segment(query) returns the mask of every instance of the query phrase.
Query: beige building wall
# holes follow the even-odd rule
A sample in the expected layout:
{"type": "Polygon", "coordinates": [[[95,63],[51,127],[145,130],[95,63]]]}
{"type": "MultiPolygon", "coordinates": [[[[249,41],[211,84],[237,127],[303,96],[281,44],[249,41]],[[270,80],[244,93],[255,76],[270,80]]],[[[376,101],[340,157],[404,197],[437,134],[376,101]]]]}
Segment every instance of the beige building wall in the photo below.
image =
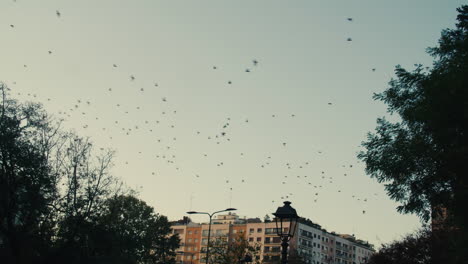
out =
{"type": "MultiPolygon", "coordinates": [[[[372,246],[360,240],[358,240],[353,236],[330,233],[320,227],[319,225],[307,223],[297,223],[295,235],[290,242],[289,251],[296,250],[307,264],[364,264],[374,252],[372,246]]],[[[247,223],[246,219],[240,219],[236,214],[230,214],[226,215],[220,215],[212,221],[210,242],[216,239],[221,239],[225,241],[232,239],[240,233],[243,233],[250,244],[258,249],[258,254],[257,259],[264,263],[278,263],[281,257],[281,241],[277,234],[276,226],[276,222],[247,223]]],[[[181,246],[179,251],[184,253],[177,256],[178,263],[187,264],[197,264],[204,263],[204,258],[206,254],[206,247],[208,239],[208,223],[200,224],[190,223],[187,225],[173,224],[173,233],[179,234],[181,241],[181,246]]],[[[289,223],[285,223],[283,231],[287,234],[289,223]]]]}

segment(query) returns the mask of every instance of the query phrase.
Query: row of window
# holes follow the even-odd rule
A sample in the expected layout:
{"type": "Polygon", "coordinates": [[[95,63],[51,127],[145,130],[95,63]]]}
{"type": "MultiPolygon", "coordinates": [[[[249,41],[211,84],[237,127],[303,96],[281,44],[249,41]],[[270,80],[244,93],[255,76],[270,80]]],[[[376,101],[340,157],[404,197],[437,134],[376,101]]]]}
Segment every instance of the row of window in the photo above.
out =
{"type": "MultiPolygon", "coordinates": [[[[249,231],[250,234],[254,233],[255,229],[254,228],[250,228],[249,231]]],[[[262,233],[263,232],[262,228],[257,228],[257,233],[262,233]]]]}
{"type": "MultiPolygon", "coordinates": [[[[322,241],[327,243],[329,242],[329,238],[324,236],[319,235],[315,233],[314,233],[304,230],[301,229],[300,232],[301,235],[304,236],[311,238],[317,238],[318,240],[322,240],[322,241]]],[[[330,241],[333,242],[333,240],[330,241]]]]}

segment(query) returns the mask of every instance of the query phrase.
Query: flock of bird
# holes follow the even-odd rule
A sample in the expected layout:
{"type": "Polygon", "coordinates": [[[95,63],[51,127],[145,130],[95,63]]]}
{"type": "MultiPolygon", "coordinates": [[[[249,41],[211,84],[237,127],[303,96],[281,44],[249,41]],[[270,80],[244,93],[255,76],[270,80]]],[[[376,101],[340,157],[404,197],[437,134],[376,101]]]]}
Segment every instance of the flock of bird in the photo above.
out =
{"type": "MultiPolygon", "coordinates": [[[[134,122],[130,127],[127,121],[113,120],[113,126],[101,127],[100,130],[108,133],[109,140],[113,140],[117,133],[127,137],[130,142],[132,137],[139,137],[139,131],[155,134],[154,143],[158,144],[160,152],[153,154],[154,158],[163,162],[177,171],[182,170],[182,165],[177,162],[178,152],[173,143],[179,139],[175,136],[158,135],[159,128],[175,129],[177,125],[176,118],[179,110],[171,108],[169,98],[163,95],[160,99],[161,104],[165,105],[165,110],[160,113],[159,118],[152,120],[148,119],[141,122],[134,122]]],[[[258,168],[265,169],[275,166],[291,173],[284,174],[278,184],[285,185],[295,182],[308,186],[312,189],[309,195],[310,200],[318,203],[320,195],[324,190],[328,191],[333,188],[338,193],[345,192],[334,185],[338,177],[351,177],[353,164],[341,164],[342,169],[348,171],[342,175],[330,175],[325,171],[311,172],[310,161],[293,162],[275,159],[271,154],[266,153],[264,159],[258,162],[258,168]]],[[[193,129],[192,135],[217,145],[230,144],[236,136],[231,133],[232,126],[249,126],[253,121],[248,117],[239,117],[235,118],[227,117],[221,123],[218,130],[214,133],[202,132],[202,129],[193,129]]],[[[58,112],[58,116],[63,119],[79,118],[88,122],[82,124],[82,129],[88,129],[92,126],[91,121],[105,119],[105,117],[92,116],[90,109],[94,102],[90,99],[77,98],[74,104],[67,107],[58,112]]],[[[111,98],[117,91],[112,88],[103,88],[108,95],[109,100],[112,110],[119,114],[124,119],[134,112],[144,111],[141,105],[130,110],[130,104],[115,101],[111,98]]],[[[242,177],[238,179],[224,179],[225,188],[231,192],[234,190],[234,180],[238,184],[248,184],[248,177],[242,177]]],[[[254,74],[256,69],[262,66],[258,59],[252,59],[248,66],[244,69],[245,74],[254,74]]],[[[294,190],[290,189],[271,201],[278,204],[281,200],[294,198],[294,190]]],[[[361,203],[364,210],[365,203],[371,198],[353,194],[347,194],[349,198],[361,203]]],[[[189,177],[193,177],[192,180],[197,180],[205,176],[200,173],[193,172],[189,177]]],[[[221,168],[226,165],[224,161],[215,161],[212,165],[221,168]]],[[[133,73],[128,76],[128,82],[134,82],[138,79],[133,73]]],[[[296,118],[296,114],[281,114],[281,118],[296,118]]],[[[278,142],[278,147],[288,148],[288,141],[278,142]]],[[[200,157],[210,159],[212,154],[201,152],[200,157]]],[[[239,152],[239,160],[248,156],[247,152],[239,152]]],[[[62,19],[62,13],[57,9],[55,14],[58,19],[62,19]]],[[[120,68],[118,63],[110,63],[109,68],[120,68]]],[[[27,92],[24,96],[37,98],[36,94],[27,92]]],[[[220,66],[212,65],[212,71],[220,71],[220,66]]],[[[140,88],[135,93],[145,93],[148,89],[140,88]]],[[[315,155],[324,155],[323,150],[317,149],[315,155]]],[[[185,172],[196,171],[196,168],[184,168],[185,172]]],[[[270,118],[279,119],[278,114],[273,112],[270,118]]],[[[229,79],[225,81],[228,85],[233,85],[234,81],[229,79]]],[[[50,56],[54,56],[53,50],[46,50],[50,56]]],[[[151,172],[152,177],[158,175],[157,170],[151,172]]],[[[352,23],[354,18],[348,17],[347,22],[352,23]]],[[[160,87],[158,82],[154,82],[154,88],[160,87]]],[[[333,102],[327,102],[328,106],[332,108],[333,102]]],[[[15,30],[15,24],[10,24],[11,29],[15,30]]],[[[352,42],[352,38],[348,37],[345,41],[352,42]]],[[[135,156],[141,155],[143,151],[138,151],[135,156]]],[[[49,97],[44,100],[50,101],[55,99],[49,97]]],[[[217,155],[213,153],[213,159],[217,159],[217,155]]],[[[124,164],[129,165],[130,161],[126,160],[124,164]]],[[[24,64],[24,68],[28,68],[28,64],[24,64]]],[[[373,67],[372,72],[377,71],[373,67]]],[[[17,95],[22,96],[19,91],[17,95]]],[[[366,210],[361,211],[365,214],[366,210]]]]}

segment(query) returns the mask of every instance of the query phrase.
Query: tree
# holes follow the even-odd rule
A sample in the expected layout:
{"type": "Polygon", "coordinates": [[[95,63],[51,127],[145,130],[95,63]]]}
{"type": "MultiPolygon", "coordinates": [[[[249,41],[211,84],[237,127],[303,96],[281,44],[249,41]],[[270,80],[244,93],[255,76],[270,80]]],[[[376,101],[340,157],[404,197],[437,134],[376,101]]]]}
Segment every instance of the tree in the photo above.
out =
{"type": "Polygon", "coordinates": [[[390,87],[382,93],[374,95],[374,99],[382,101],[388,105],[388,112],[398,114],[402,121],[392,123],[383,118],[378,118],[376,132],[368,135],[368,140],[362,144],[367,149],[357,156],[366,162],[366,172],[381,182],[386,183],[386,189],[391,198],[402,203],[397,210],[404,213],[416,213],[425,221],[429,220],[433,207],[445,207],[459,222],[463,221],[463,205],[467,200],[468,146],[467,134],[468,128],[468,6],[463,6],[457,9],[459,12],[456,30],[447,29],[443,31],[437,47],[428,49],[429,54],[435,58],[433,67],[424,69],[422,65],[417,65],[415,71],[409,72],[398,65],[395,71],[397,78],[390,81],[390,87]]]}
{"type": "Polygon", "coordinates": [[[46,157],[36,143],[40,138],[42,130],[48,127],[48,119],[40,105],[31,103],[21,104],[14,100],[8,98],[8,88],[0,82],[0,199],[0,255],[4,261],[15,263],[29,263],[36,259],[47,251],[51,242],[53,224],[49,218],[50,206],[55,197],[56,189],[53,176],[50,175],[46,157]]]}
{"type": "Polygon", "coordinates": [[[135,197],[130,195],[121,195],[110,198],[106,201],[102,213],[98,218],[92,233],[89,233],[89,249],[94,259],[98,259],[119,260],[120,263],[155,263],[166,264],[175,263],[175,251],[179,246],[180,240],[177,234],[171,235],[171,227],[166,217],[155,213],[153,208],[135,197]]]}
{"type": "Polygon", "coordinates": [[[431,258],[431,237],[430,230],[426,229],[422,229],[412,234],[405,236],[402,240],[383,245],[379,251],[371,256],[368,262],[370,264],[409,264],[418,263],[423,264],[438,263],[440,262],[433,262],[431,258]]]}
{"type": "Polygon", "coordinates": [[[175,250],[179,245],[179,237],[169,235],[171,231],[166,217],[155,213],[153,209],[137,198],[123,194],[131,192],[121,187],[121,182],[110,173],[114,151],[102,149],[96,152],[91,140],[61,129],[60,123],[49,116],[39,103],[20,103],[16,100],[9,98],[9,89],[0,82],[0,259],[6,263],[62,263],[66,262],[85,263],[174,263],[175,250]]]}
{"type": "Polygon", "coordinates": [[[466,224],[468,220],[464,211],[468,200],[468,88],[468,6],[464,5],[458,9],[456,29],[447,29],[443,31],[437,47],[429,48],[428,53],[435,59],[432,68],[417,65],[413,71],[409,72],[400,66],[395,67],[396,79],[392,79],[387,90],[374,96],[374,100],[380,100],[387,104],[389,114],[399,114],[400,122],[391,122],[383,118],[378,118],[376,132],[368,134],[367,141],[362,143],[366,150],[359,153],[357,157],[366,162],[366,172],[372,177],[383,183],[390,197],[400,203],[396,210],[403,213],[416,213],[425,223],[429,220],[433,211],[442,208],[447,211],[447,220],[460,230],[460,254],[464,252],[462,244],[467,245],[467,236],[466,224]]]}
{"type": "Polygon", "coordinates": [[[104,202],[111,197],[121,192],[119,181],[111,175],[109,170],[112,166],[113,151],[102,149],[99,154],[94,154],[93,145],[89,138],[82,138],[72,133],[57,133],[56,137],[49,137],[55,139],[55,145],[50,151],[48,163],[51,168],[51,173],[56,175],[56,184],[60,187],[54,205],[57,225],[56,234],[57,239],[56,244],[56,250],[61,254],[69,255],[71,250],[74,254],[86,255],[86,250],[89,230],[97,220],[105,205],[104,202]]]}
{"type": "Polygon", "coordinates": [[[231,240],[227,240],[223,238],[216,238],[212,241],[210,241],[210,256],[209,263],[224,264],[240,263],[244,263],[247,258],[251,259],[251,263],[261,263],[257,260],[257,256],[259,256],[260,244],[256,242],[250,243],[245,237],[245,233],[237,233],[231,240]]]}

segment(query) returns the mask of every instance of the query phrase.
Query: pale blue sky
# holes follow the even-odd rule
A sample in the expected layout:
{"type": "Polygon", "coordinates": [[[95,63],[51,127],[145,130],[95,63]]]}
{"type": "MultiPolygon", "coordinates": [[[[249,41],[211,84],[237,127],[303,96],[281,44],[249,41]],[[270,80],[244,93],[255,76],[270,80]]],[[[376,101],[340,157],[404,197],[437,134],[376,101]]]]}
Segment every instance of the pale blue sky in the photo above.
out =
{"type": "MultiPolygon", "coordinates": [[[[301,216],[310,218],[331,231],[354,234],[373,243],[388,242],[420,226],[417,217],[400,215],[395,210],[396,204],[388,199],[381,185],[365,175],[364,166],[355,159],[360,143],[375,126],[376,118],[385,114],[385,104],[371,100],[372,93],[385,90],[397,63],[410,68],[416,63],[431,64],[424,48],[435,45],[442,29],[455,26],[456,8],[465,2],[456,0],[378,1],[374,0],[310,1],[193,1],[55,0],[2,0],[0,4],[0,79],[9,85],[18,99],[41,101],[48,111],[60,117],[67,111],[66,127],[74,129],[83,136],[90,135],[98,147],[109,147],[118,151],[113,172],[129,185],[141,191],[141,197],[161,213],[174,220],[182,217],[187,210],[213,211],[232,206],[237,208],[240,216],[261,217],[276,210],[283,200],[290,200],[301,216]],[[253,66],[252,59],[258,60],[258,66],[253,66]]],[[[192,217],[198,221],[206,221],[205,217],[192,217]]]]}

